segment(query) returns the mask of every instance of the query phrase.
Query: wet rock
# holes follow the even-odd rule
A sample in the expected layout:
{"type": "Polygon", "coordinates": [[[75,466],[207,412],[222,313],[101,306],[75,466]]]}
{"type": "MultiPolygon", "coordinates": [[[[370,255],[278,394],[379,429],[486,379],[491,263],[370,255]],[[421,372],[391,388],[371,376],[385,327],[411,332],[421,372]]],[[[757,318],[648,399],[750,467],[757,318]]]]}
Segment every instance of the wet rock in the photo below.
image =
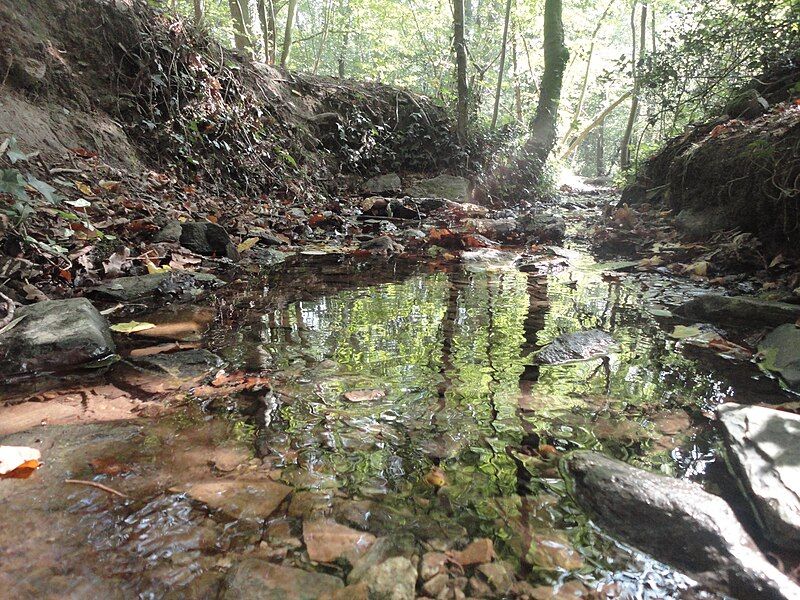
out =
{"type": "Polygon", "coordinates": [[[755,298],[740,296],[724,296],[713,294],[708,294],[694,298],[675,309],[674,313],[687,318],[696,319],[716,324],[723,324],[742,325],[754,327],[761,326],[772,326],[776,327],[783,324],[796,322],[800,317],[800,305],[760,300],[755,298]]]}
{"type": "Polygon", "coordinates": [[[570,542],[563,536],[557,533],[547,533],[545,534],[533,534],[530,546],[524,558],[525,562],[545,571],[566,571],[577,570],[584,566],[584,562],[580,554],[575,550],[570,542]]]}
{"type": "Polygon", "coordinates": [[[487,538],[482,538],[474,541],[461,551],[454,551],[450,553],[451,559],[462,566],[472,565],[490,562],[495,555],[492,540],[487,538]]]}
{"type": "Polygon", "coordinates": [[[365,182],[363,188],[365,192],[373,194],[394,193],[400,192],[402,188],[402,183],[400,177],[395,173],[390,173],[373,177],[365,182]]]}
{"type": "Polygon", "coordinates": [[[219,479],[217,480],[192,482],[174,491],[185,493],[192,498],[237,519],[265,519],[273,513],[291,491],[290,487],[267,480],[248,480],[244,479],[228,480],[219,479]]]}
{"type": "Polygon", "coordinates": [[[528,236],[536,238],[537,241],[542,242],[561,243],[566,234],[566,224],[564,220],[561,216],[553,214],[538,212],[522,215],[519,220],[519,225],[523,232],[528,236]]]}
{"type": "Polygon", "coordinates": [[[168,242],[177,243],[179,242],[182,234],[182,224],[176,220],[171,220],[166,223],[166,225],[154,235],[152,241],[156,243],[168,242]]]}
{"type": "Polygon", "coordinates": [[[222,281],[210,274],[184,271],[173,271],[175,272],[151,274],[139,276],[120,277],[109,282],[89,289],[87,293],[93,296],[124,302],[135,301],[155,296],[173,297],[196,297],[202,294],[205,289],[211,289],[223,285],[222,281]]]}
{"type": "Polygon", "coordinates": [[[800,546],[800,416],[769,408],[726,403],[716,409],[723,428],[729,465],[745,491],[771,541],[777,545],[793,550],[800,546]]]}
{"type": "Polygon", "coordinates": [[[183,351],[160,354],[138,358],[132,361],[138,366],[152,370],[159,371],[180,380],[194,380],[207,374],[223,365],[222,360],[216,355],[205,349],[195,349],[183,351]]]}
{"type": "Polygon", "coordinates": [[[248,461],[251,457],[251,453],[243,448],[235,447],[220,447],[215,450],[209,462],[217,470],[224,473],[235,471],[241,465],[248,461]]]}
{"type": "Polygon", "coordinates": [[[792,324],[786,324],[778,327],[768,334],[759,345],[759,354],[764,358],[760,364],[762,368],[778,373],[790,389],[796,392],[800,392],[800,328],[792,324]]]}
{"type": "Polygon", "coordinates": [[[292,517],[306,519],[315,516],[319,516],[328,512],[332,505],[332,493],[323,491],[301,491],[293,494],[288,510],[288,514],[292,517]]]}
{"type": "Polygon", "coordinates": [[[181,245],[198,254],[209,256],[223,257],[233,260],[239,260],[239,253],[224,228],[216,223],[204,222],[187,222],[182,224],[180,239],[181,245]]]}
{"type": "Polygon", "coordinates": [[[366,553],[357,560],[347,578],[348,585],[361,581],[372,568],[392,558],[401,557],[408,559],[414,556],[416,548],[413,536],[400,534],[388,537],[379,538],[374,542],[366,553]]]}
{"type": "Polygon", "coordinates": [[[485,218],[478,218],[468,219],[465,223],[467,227],[492,240],[506,240],[516,236],[519,232],[519,225],[516,219],[510,217],[506,218],[499,218],[495,219],[485,218]]]}
{"type": "Polygon", "coordinates": [[[360,244],[360,250],[366,250],[374,254],[379,254],[386,255],[400,253],[404,251],[403,246],[397,243],[391,238],[387,236],[379,236],[360,244]]]}
{"type": "Polygon", "coordinates": [[[363,555],[375,541],[375,536],[339,524],[330,520],[315,520],[303,523],[303,537],[309,556],[312,561],[327,563],[333,562],[340,558],[344,558],[353,565],[359,556],[363,555]]]}
{"type": "Polygon", "coordinates": [[[364,576],[363,581],[367,586],[369,591],[369,599],[374,600],[413,600],[415,596],[415,589],[417,577],[417,570],[409,559],[404,557],[393,557],[384,562],[369,569],[364,576]]]}
{"type": "Polygon", "coordinates": [[[469,579],[469,592],[471,597],[478,598],[489,598],[493,596],[492,591],[488,583],[477,576],[474,576],[469,579]]]}
{"type": "Polygon", "coordinates": [[[406,193],[412,196],[419,197],[425,197],[442,198],[458,202],[465,201],[468,199],[469,186],[469,181],[462,177],[443,174],[434,178],[419,181],[406,189],[406,193]]]}
{"type": "Polygon", "coordinates": [[[422,587],[422,591],[427,595],[435,598],[446,588],[450,577],[445,573],[440,574],[436,575],[425,582],[422,587]]]}
{"type": "Polygon", "coordinates": [[[497,595],[505,597],[510,589],[514,582],[513,569],[508,563],[502,562],[490,563],[480,565],[477,570],[486,580],[492,592],[497,595]]]}
{"type": "Polygon", "coordinates": [[[448,558],[446,554],[441,552],[428,552],[423,555],[420,565],[420,575],[422,579],[426,581],[439,574],[444,572],[448,558]]]}
{"type": "Polygon", "coordinates": [[[11,329],[0,335],[0,375],[6,376],[46,371],[62,371],[78,368],[114,355],[115,346],[110,334],[107,321],[86,298],[77,298],[62,300],[47,300],[17,309],[16,318],[22,319],[11,329]]]}
{"type": "Polygon", "coordinates": [[[579,503],[596,515],[598,523],[626,542],[683,571],[698,581],[737,597],[775,599],[800,598],[800,588],[768,562],[739,523],[730,507],[720,498],[706,492],[697,484],[648,472],[593,452],[576,452],[567,464],[574,479],[574,492],[579,503]]]}
{"type": "Polygon", "coordinates": [[[616,343],[612,336],[600,330],[594,329],[591,330],[562,334],[535,354],[535,363],[546,365],[556,365],[572,363],[606,356],[615,350],[616,343]]]}
{"type": "Polygon", "coordinates": [[[242,561],[230,570],[223,587],[221,600],[316,600],[325,595],[334,594],[343,587],[343,582],[338,578],[324,574],[304,571],[300,569],[272,564],[263,559],[250,558],[242,561]]]}
{"type": "Polygon", "coordinates": [[[364,583],[358,583],[360,584],[349,585],[331,594],[327,594],[320,596],[319,600],[370,600],[368,586],[364,583]]]}

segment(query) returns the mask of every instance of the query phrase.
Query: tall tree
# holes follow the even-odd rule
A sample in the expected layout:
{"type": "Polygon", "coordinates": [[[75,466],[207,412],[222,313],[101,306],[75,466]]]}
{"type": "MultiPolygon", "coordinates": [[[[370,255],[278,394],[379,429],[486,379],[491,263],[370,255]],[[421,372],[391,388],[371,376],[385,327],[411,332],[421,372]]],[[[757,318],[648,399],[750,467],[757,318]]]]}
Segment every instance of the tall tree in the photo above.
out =
{"type": "Polygon", "coordinates": [[[507,0],[506,5],[503,31],[500,61],[493,111],[491,125],[491,129],[494,130],[497,122],[502,88],[503,78],[505,67],[507,45],[512,3],[513,0],[507,0]]]}
{"type": "Polygon", "coordinates": [[[265,61],[269,64],[274,64],[275,60],[276,40],[275,13],[274,0],[258,0],[257,4],[260,23],[262,32],[265,61]]]}
{"type": "Polygon", "coordinates": [[[637,44],[635,14],[637,3],[634,1],[631,16],[631,28],[633,41],[632,46],[632,75],[633,79],[632,92],[632,100],[627,123],[620,146],[620,168],[627,171],[631,166],[630,155],[630,145],[633,129],[639,109],[639,95],[641,82],[639,65],[642,64],[646,47],[647,4],[642,2],[640,17],[639,48],[638,61],[636,46],[637,44]]]}
{"type": "Polygon", "coordinates": [[[286,68],[290,56],[292,44],[292,37],[295,14],[297,10],[297,6],[298,0],[289,0],[287,10],[287,15],[280,64],[281,68],[286,68]]]}
{"type": "Polygon", "coordinates": [[[457,103],[456,107],[457,125],[457,135],[462,143],[466,141],[466,137],[468,117],[468,111],[467,58],[465,38],[465,7],[464,0],[455,0],[453,5],[454,11],[454,46],[456,62],[457,103]]]}
{"type": "Polygon", "coordinates": [[[324,49],[327,38],[333,11],[333,0],[327,0],[325,6],[323,13],[323,26],[317,51],[312,72],[316,76],[324,49]]]}
{"type": "Polygon", "coordinates": [[[544,13],[543,45],[544,55],[544,70],[542,75],[536,112],[532,122],[530,136],[524,147],[524,161],[529,169],[534,169],[528,176],[537,177],[556,142],[557,126],[557,118],[564,72],[569,58],[569,52],[565,45],[562,11],[562,0],[545,0],[544,13]]]}
{"type": "Polygon", "coordinates": [[[196,24],[200,24],[203,22],[205,13],[205,4],[204,0],[193,0],[194,19],[196,24]]]}
{"type": "Polygon", "coordinates": [[[251,31],[252,19],[248,0],[229,0],[229,4],[230,14],[234,24],[234,40],[236,49],[248,56],[252,57],[252,48],[251,31]]]}

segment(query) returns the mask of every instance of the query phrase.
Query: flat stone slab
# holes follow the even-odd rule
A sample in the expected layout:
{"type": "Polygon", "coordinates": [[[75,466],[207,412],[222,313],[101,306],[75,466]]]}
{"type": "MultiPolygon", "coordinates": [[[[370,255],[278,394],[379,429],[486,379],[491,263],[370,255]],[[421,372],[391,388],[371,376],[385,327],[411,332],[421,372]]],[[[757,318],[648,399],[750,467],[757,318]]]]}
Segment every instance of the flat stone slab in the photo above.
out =
{"type": "Polygon", "coordinates": [[[120,277],[111,281],[89,289],[88,293],[94,296],[125,302],[138,300],[158,295],[165,296],[171,295],[196,297],[200,295],[204,289],[209,289],[221,286],[223,282],[213,275],[204,273],[184,271],[175,271],[168,273],[159,273],[137,276],[120,277]]]}
{"type": "Polygon", "coordinates": [[[442,198],[458,202],[468,201],[469,181],[462,177],[443,174],[436,177],[419,181],[407,188],[404,193],[414,197],[423,197],[442,198]]]}
{"type": "Polygon", "coordinates": [[[708,493],[695,483],[649,472],[594,452],[575,452],[568,462],[575,498],[587,510],[594,515],[598,524],[624,541],[681,570],[699,582],[737,598],[784,599],[800,599],[800,588],[766,559],[741,525],[730,507],[723,499],[708,493]]]}
{"type": "Polygon", "coordinates": [[[275,511],[292,490],[290,487],[267,480],[245,480],[241,479],[229,480],[218,479],[191,483],[175,491],[185,493],[192,498],[237,519],[266,519],[275,511]]]}
{"type": "Polygon", "coordinates": [[[400,177],[395,173],[390,173],[373,177],[366,181],[363,186],[364,191],[372,194],[393,193],[401,192],[402,184],[400,177]]]}
{"type": "Polygon", "coordinates": [[[759,345],[759,353],[763,360],[760,364],[762,368],[779,374],[789,388],[796,392],[800,392],[800,329],[794,324],[786,324],[778,327],[768,334],[759,345]]]}
{"type": "Polygon", "coordinates": [[[219,598],[223,600],[315,600],[327,594],[332,594],[343,587],[342,580],[330,575],[306,571],[296,568],[273,564],[262,559],[247,558],[230,569],[219,598]]]}
{"type": "Polygon", "coordinates": [[[116,350],[106,320],[85,297],[62,300],[49,300],[22,307],[16,313],[16,318],[22,318],[14,327],[0,335],[0,374],[8,376],[41,372],[55,372],[72,370],[114,355],[116,350]]]}
{"type": "Polygon", "coordinates": [[[557,365],[589,360],[606,356],[616,350],[616,343],[613,337],[609,334],[600,330],[594,329],[590,330],[563,334],[534,354],[535,363],[545,365],[557,365]]]}
{"type": "Polygon", "coordinates": [[[675,309],[676,314],[687,318],[700,320],[716,324],[723,324],[746,325],[754,327],[761,326],[771,326],[776,327],[783,324],[796,322],[800,317],[800,306],[786,303],[765,301],[750,297],[740,296],[725,296],[714,294],[706,294],[694,298],[675,309]]]}
{"type": "Polygon", "coordinates": [[[716,409],[723,428],[729,465],[742,486],[770,540],[777,545],[794,550],[800,547],[800,416],[782,411],[764,407],[725,403],[716,409]]]}
{"type": "Polygon", "coordinates": [[[375,541],[375,536],[365,532],[359,531],[326,519],[319,519],[303,522],[303,537],[310,559],[317,562],[330,563],[342,557],[352,564],[356,562],[357,558],[366,552],[375,541]]]}

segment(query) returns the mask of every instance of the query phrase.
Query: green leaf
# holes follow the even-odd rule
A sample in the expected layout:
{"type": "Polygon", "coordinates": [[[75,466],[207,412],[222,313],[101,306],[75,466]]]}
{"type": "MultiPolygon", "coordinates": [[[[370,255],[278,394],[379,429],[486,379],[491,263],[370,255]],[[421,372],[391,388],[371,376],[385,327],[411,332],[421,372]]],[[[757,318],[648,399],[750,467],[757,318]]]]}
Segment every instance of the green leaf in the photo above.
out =
{"type": "Polygon", "coordinates": [[[132,321],[128,322],[124,322],[115,324],[109,327],[111,330],[119,333],[129,334],[154,328],[156,325],[151,323],[132,321]]]}
{"type": "Polygon", "coordinates": [[[17,169],[4,169],[0,171],[0,193],[7,193],[21,200],[27,201],[30,198],[25,190],[26,183],[21,174],[17,169]]]}
{"type": "Polygon", "coordinates": [[[19,161],[25,161],[39,153],[37,152],[27,154],[21,151],[15,137],[11,136],[8,141],[6,154],[13,165],[19,161]]]}
{"type": "Polygon", "coordinates": [[[677,325],[674,329],[669,335],[673,338],[681,340],[698,336],[702,334],[702,332],[698,327],[690,326],[677,325]]]}
{"type": "Polygon", "coordinates": [[[55,188],[29,174],[27,178],[28,185],[34,188],[45,200],[51,204],[56,204],[60,198],[55,188]]]}

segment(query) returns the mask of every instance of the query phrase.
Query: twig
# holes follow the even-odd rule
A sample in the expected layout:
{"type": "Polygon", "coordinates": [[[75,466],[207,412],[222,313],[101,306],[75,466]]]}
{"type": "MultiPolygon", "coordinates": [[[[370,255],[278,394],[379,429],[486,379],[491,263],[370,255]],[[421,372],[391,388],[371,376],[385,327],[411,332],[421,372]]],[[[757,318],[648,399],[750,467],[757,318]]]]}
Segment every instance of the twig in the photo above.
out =
{"type": "Polygon", "coordinates": [[[5,302],[6,306],[6,315],[0,321],[0,329],[2,329],[10,323],[14,319],[15,309],[15,304],[13,300],[1,292],[0,293],[0,298],[5,302]]]}
{"type": "Polygon", "coordinates": [[[92,481],[85,480],[67,479],[64,483],[72,484],[76,484],[94,487],[101,490],[111,494],[116,495],[122,498],[129,498],[128,496],[120,492],[102,484],[92,481]]]}

